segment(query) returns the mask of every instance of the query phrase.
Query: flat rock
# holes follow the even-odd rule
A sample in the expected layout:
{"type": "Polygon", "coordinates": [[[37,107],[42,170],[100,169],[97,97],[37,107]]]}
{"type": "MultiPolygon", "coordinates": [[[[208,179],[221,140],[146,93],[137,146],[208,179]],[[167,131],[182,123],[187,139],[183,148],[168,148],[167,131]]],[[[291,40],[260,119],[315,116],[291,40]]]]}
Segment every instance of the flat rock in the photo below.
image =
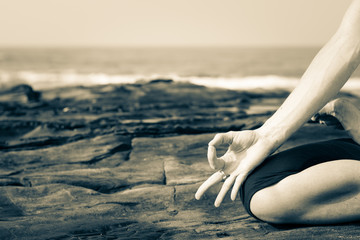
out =
{"type": "MultiPolygon", "coordinates": [[[[231,202],[228,195],[220,208],[214,208],[213,203],[221,184],[214,187],[199,201],[194,200],[194,194],[201,183],[213,172],[209,167],[206,158],[207,144],[215,134],[203,134],[201,135],[184,135],[175,137],[157,138],[137,138],[136,141],[139,148],[135,147],[130,159],[137,161],[136,157],[147,159],[149,155],[156,159],[163,159],[166,179],[166,186],[173,186],[173,201],[169,201],[168,214],[155,214],[157,220],[152,219],[162,228],[174,228],[172,237],[176,239],[210,239],[214,238],[243,239],[296,239],[303,238],[316,239],[319,235],[334,239],[338,237],[346,238],[348,230],[353,234],[358,234],[357,223],[337,227],[335,231],[332,226],[324,227],[289,227],[285,229],[279,226],[273,226],[256,220],[247,214],[239,201],[231,202]],[[324,228],[332,229],[328,233],[324,228]]],[[[282,150],[302,144],[341,137],[348,137],[344,131],[315,124],[308,124],[291,137],[279,150],[282,150]]],[[[219,152],[226,150],[221,148],[219,152]]]]}
{"type": "MultiPolygon", "coordinates": [[[[176,83],[167,79],[159,79],[152,82],[118,86],[78,87],[48,90],[40,94],[24,86],[0,92],[0,207],[0,239],[219,239],[353,239],[360,235],[359,223],[329,226],[272,226],[257,220],[247,214],[239,200],[232,202],[227,194],[221,207],[215,208],[213,204],[222,183],[212,187],[201,200],[195,200],[194,195],[197,189],[213,172],[208,165],[206,157],[208,142],[213,138],[215,133],[231,130],[253,129],[261,125],[281,103],[288,93],[284,92],[264,93],[250,93],[206,88],[186,83],[176,83]]],[[[289,139],[280,150],[306,143],[347,136],[344,131],[309,123],[289,139]]],[[[217,150],[219,155],[227,151],[225,146],[217,150]]]]}
{"type": "Polygon", "coordinates": [[[91,138],[83,139],[78,141],[72,142],[58,146],[40,148],[40,147],[30,150],[0,152],[0,158],[4,160],[0,164],[1,167],[0,174],[6,175],[11,171],[15,173],[22,172],[39,172],[39,169],[46,169],[50,166],[63,164],[67,164],[70,169],[72,164],[93,164],[101,160],[118,152],[130,150],[130,142],[128,139],[121,136],[111,135],[104,135],[91,138]]]}
{"type": "MultiPolygon", "coordinates": [[[[334,226],[286,226],[272,226],[257,220],[247,214],[239,200],[232,202],[227,194],[221,207],[215,208],[213,204],[221,184],[214,186],[198,201],[194,199],[194,194],[202,182],[213,172],[209,167],[206,158],[207,144],[215,134],[186,135],[157,138],[134,138],[131,143],[131,153],[127,159],[121,159],[117,152],[111,155],[107,154],[122,143],[118,137],[112,134],[64,145],[63,152],[56,157],[49,154],[62,148],[56,147],[33,150],[35,155],[48,159],[52,166],[41,165],[41,171],[27,170],[2,177],[5,184],[21,178],[23,185],[9,184],[1,187],[2,204],[0,210],[3,214],[0,223],[2,238],[30,239],[59,238],[65,239],[98,237],[105,236],[109,238],[172,239],[213,239],[217,238],[234,239],[315,239],[319,237],[331,239],[350,239],[360,233],[357,223],[334,226]],[[89,151],[70,152],[80,148],[85,149],[90,146],[89,151]],[[67,150],[74,159],[64,157],[67,150]],[[104,167],[107,163],[118,162],[110,167],[104,167]],[[88,161],[95,158],[97,162],[88,161]]],[[[308,124],[293,136],[282,148],[292,147],[302,143],[346,136],[343,131],[314,124],[308,124]]],[[[18,156],[26,156],[26,151],[20,151],[18,156]]],[[[21,164],[35,164],[22,159],[21,164]]],[[[9,156],[15,152],[3,152],[4,156],[9,156]]],[[[225,152],[225,147],[218,152],[225,152]]],[[[40,168],[37,164],[34,169],[40,168]]]]}

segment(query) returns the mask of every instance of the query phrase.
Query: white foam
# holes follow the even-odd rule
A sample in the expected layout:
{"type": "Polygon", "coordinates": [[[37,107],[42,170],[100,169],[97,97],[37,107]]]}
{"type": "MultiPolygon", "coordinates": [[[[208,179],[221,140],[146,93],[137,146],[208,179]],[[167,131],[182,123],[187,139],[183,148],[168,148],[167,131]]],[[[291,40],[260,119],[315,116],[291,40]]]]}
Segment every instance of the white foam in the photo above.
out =
{"type": "MultiPolygon", "coordinates": [[[[208,87],[238,90],[246,90],[248,91],[260,89],[265,90],[281,89],[290,91],[296,87],[300,79],[298,78],[273,75],[261,76],[233,77],[207,77],[187,76],[185,77],[174,74],[162,75],[155,74],[146,76],[144,75],[111,75],[103,73],[91,73],[87,74],[83,73],[78,73],[74,71],[66,71],[58,73],[46,72],[23,71],[10,73],[10,72],[0,70],[0,87],[10,87],[18,84],[25,83],[29,84],[35,89],[39,90],[72,86],[88,86],[112,84],[132,84],[140,81],[150,81],[156,79],[171,79],[180,82],[187,82],[208,87]]],[[[359,91],[360,95],[360,78],[351,78],[346,84],[343,89],[347,91],[359,91]]]]}
{"type": "MultiPolygon", "coordinates": [[[[202,85],[208,87],[212,87],[229,89],[236,90],[244,90],[248,91],[261,90],[270,91],[276,89],[280,89],[288,91],[292,91],[298,84],[301,78],[292,78],[280,76],[272,75],[270,76],[252,76],[241,78],[218,78],[214,79],[200,78],[195,77],[190,79],[189,81],[195,84],[202,85]]],[[[360,78],[350,78],[341,90],[349,92],[355,95],[360,96],[360,78]]]]}
{"type": "Polygon", "coordinates": [[[10,87],[19,84],[26,83],[30,85],[34,88],[39,90],[63,87],[74,86],[91,86],[95,85],[118,84],[128,84],[135,83],[138,79],[143,77],[138,75],[110,75],[102,73],[97,73],[85,74],[77,73],[72,71],[68,71],[59,73],[24,71],[14,73],[10,73],[0,70],[0,86],[6,87],[10,87]]]}
{"type": "Polygon", "coordinates": [[[272,76],[252,76],[240,78],[203,78],[195,77],[188,80],[192,83],[209,87],[223,88],[227,89],[240,90],[250,90],[261,89],[265,90],[278,89],[290,90],[294,88],[298,84],[299,78],[292,78],[279,76],[275,76],[271,75],[272,76]]]}

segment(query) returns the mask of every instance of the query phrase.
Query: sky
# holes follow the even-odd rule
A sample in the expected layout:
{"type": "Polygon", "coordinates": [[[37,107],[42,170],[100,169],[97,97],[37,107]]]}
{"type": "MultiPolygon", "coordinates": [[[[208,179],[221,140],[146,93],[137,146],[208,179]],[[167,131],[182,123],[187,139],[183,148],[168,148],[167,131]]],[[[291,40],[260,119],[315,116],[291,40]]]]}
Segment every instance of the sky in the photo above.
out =
{"type": "Polygon", "coordinates": [[[323,45],[336,30],[351,0],[0,0],[0,46],[31,46],[40,47],[63,46],[67,47],[90,46],[134,46],[138,47],[157,46],[316,46],[323,45]]]}

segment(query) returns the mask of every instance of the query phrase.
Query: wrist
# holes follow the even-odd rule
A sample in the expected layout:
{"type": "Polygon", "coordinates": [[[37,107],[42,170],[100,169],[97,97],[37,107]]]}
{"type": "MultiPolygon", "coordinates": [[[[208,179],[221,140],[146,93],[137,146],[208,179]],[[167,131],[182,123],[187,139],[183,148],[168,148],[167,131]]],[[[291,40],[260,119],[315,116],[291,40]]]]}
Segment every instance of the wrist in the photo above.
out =
{"type": "Polygon", "coordinates": [[[285,128],[275,127],[269,127],[266,123],[259,128],[255,130],[263,139],[266,139],[273,151],[274,151],[284,143],[287,138],[286,135],[287,135],[284,129],[285,128]]]}

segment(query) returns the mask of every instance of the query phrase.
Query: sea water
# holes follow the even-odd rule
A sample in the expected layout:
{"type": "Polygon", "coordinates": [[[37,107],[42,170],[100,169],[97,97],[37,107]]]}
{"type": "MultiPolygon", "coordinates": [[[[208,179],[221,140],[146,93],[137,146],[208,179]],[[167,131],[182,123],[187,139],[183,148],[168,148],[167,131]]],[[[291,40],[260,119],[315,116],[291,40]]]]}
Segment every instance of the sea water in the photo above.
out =
{"type": "MultiPolygon", "coordinates": [[[[290,90],[294,88],[304,72],[320,48],[316,47],[280,48],[243,48],[217,47],[211,48],[197,47],[180,47],[176,48],[161,47],[157,48],[4,48],[0,49],[0,87],[4,88],[25,83],[38,90],[71,86],[89,86],[101,84],[129,84],[141,81],[150,81],[156,79],[171,79],[175,81],[185,81],[209,87],[215,87],[242,90],[250,90],[261,89],[266,90],[281,89],[290,90]]],[[[351,90],[360,89],[360,70],[356,70],[344,89],[351,90]]]]}

